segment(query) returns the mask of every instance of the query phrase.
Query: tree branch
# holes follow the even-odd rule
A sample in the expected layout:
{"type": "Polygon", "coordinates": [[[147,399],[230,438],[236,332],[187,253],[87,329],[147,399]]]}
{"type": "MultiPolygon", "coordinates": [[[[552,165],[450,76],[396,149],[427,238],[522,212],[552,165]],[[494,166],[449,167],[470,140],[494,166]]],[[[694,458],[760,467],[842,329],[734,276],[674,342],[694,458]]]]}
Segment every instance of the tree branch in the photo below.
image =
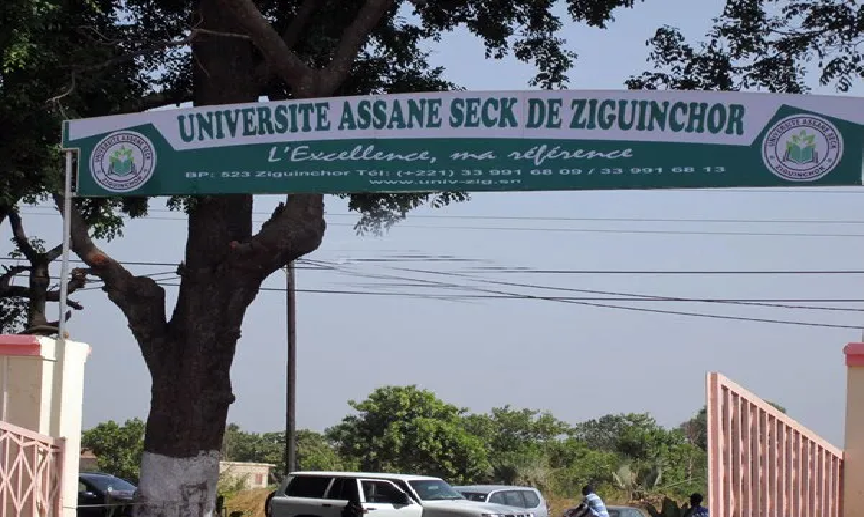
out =
{"type": "Polygon", "coordinates": [[[154,93],[131,101],[120,109],[124,113],[141,112],[168,105],[179,105],[193,100],[193,95],[191,91],[178,91],[180,92],[158,93],[154,93]]]}
{"type": "Polygon", "coordinates": [[[244,243],[232,242],[231,246],[235,255],[234,264],[239,269],[259,269],[266,275],[273,273],[290,262],[317,249],[322,241],[325,230],[323,195],[317,194],[294,194],[289,196],[287,203],[280,203],[271,216],[262,226],[259,232],[244,243]]]}
{"type": "Polygon", "coordinates": [[[8,297],[8,295],[3,294],[10,286],[11,280],[16,276],[31,269],[27,266],[12,266],[10,267],[5,267],[6,271],[0,276],[0,296],[8,297]]]}
{"type": "MultiPolygon", "coordinates": [[[[148,365],[152,364],[153,355],[150,346],[164,336],[167,329],[167,321],[165,309],[165,290],[151,278],[132,275],[127,269],[96,246],[89,235],[89,228],[77,209],[72,209],[71,214],[71,250],[90,268],[89,272],[100,278],[105,284],[104,288],[110,300],[119,307],[126,317],[131,331],[137,340],[148,365]]],[[[58,210],[62,213],[64,199],[61,194],[54,194],[54,200],[58,210]]]]}
{"type": "Polygon", "coordinates": [[[45,104],[58,105],[60,100],[72,94],[75,90],[77,83],[77,78],[79,74],[98,70],[140,57],[161,51],[167,48],[179,46],[184,46],[190,44],[197,34],[194,29],[188,37],[177,40],[173,40],[157,42],[152,42],[135,51],[126,53],[96,64],[78,68],[72,70],[70,76],[70,84],[63,92],[48,99],[45,104]]]}
{"type": "MultiPolygon", "coordinates": [[[[8,284],[8,279],[4,279],[8,274],[10,277],[22,272],[21,270],[13,271],[16,268],[25,270],[29,268],[18,266],[14,266],[6,273],[0,277],[0,297],[5,298],[30,298],[32,293],[32,288],[25,286],[12,286],[8,284]]],[[[67,284],[69,295],[75,291],[86,286],[86,269],[76,268],[72,273],[72,277],[67,284]]],[[[50,302],[60,302],[60,290],[56,290],[47,291],[45,301],[50,302]]],[[[68,306],[76,310],[83,310],[82,305],[67,298],[67,302],[68,306]]]]}
{"type": "Polygon", "coordinates": [[[24,286],[6,286],[2,291],[2,297],[7,298],[30,298],[31,288],[24,286]]]}
{"type": "Polygon", "coordinates": [[[267,62],[274,73],[299,92],[310,89],[309,79],[316,75],[290,48],[289,46],[262,15],[252,0],[221,0],[223,6],[232,12],[237,20],[246,31],[267,62]]]}
{"type": "MultiPolygon", "coordinates": [[[[86,275],[89,270],[81,268],[76,268],[72,270],[71,278],[67,283],[67,304],[76,310],[82,310],[83,306],[78,303],[68,299],[68,295],[70,295],[76,291],[86,286],[86,275]]],[[[48,291],[46,294],[46,301],[51,302],[60,302],[60,289],[48,291]]]]}
{"type": "Polygon", "coordinates": [[[393,0],[367,0],[354,20],[345,30],[335,52],[331,62],[324,71],[324,78],[318,94],[324,96],[332,94],[350,72],[351,67],[359,52],[367,41],[369,35],[384,15],[393,6],[393,0]]]}
{"type": "Polygon", "coordinates": [[[289,49],[293,49],[299,40],[302,33],[308,24],[317,8],[320,0],[305,0],[285,31],[282,37],[286,45],[289,49]]]}
{"type": "Polygon", "coordinates": [[[37,260],[39,253],[31,244],[24,230],[22,220],[17,210],[11,210],[8,215],[9,221],[13,231],[13,240],[18,248],[31,263],[37,260]]]}
{"type": "Polygon", "coordinates": [[[63,249],[63,245],[59,244],[47,252],[45,254],[45,258],[49,263],[55,260],[61,256],[63,249]]]}
{"type": "MultiPolygon", "coordinates": [[[[22,298],[29,299],[31,295],[32,291],[29,287],[23,286],[10,286],[0,291],[0,297],[7,298],[22,298]]],[[[53,290],[46,293],[46,302],[59,302],[59,291],[53,290]]],[[[76,310],[82,310],[83,306],[79,303],[72,300],[67,299],[67,305],[76,310]]]]}
{"type": "MultiPolygon", "coordinates": [[[[143,45],[135,51],[128,52],[96,64],[76,68],[71,71],[69,86],[61,93],[48,99],[45,104],[57,105],[61,99],[70,95],[75,91],[78,75],[84,73],[95,71],[144,56],[162,51],[168,48],[189,45],[196,39],[202,35],[246,39],[251,39],[250,35],[215,31],[193,27],[188,37],[175,40],[163,41],[149,41],[135,42],[143,45]]],[[[141,111],[163,105],[158,103],[157,105],[130,111],[141,111]]],[[[107,40],[111,44],[117,44],[120,42],[107,40]]],[[[189,93],[189,100],[191,100],[191,93],[189,93]]]]}
{"type": "MultiPolygon", "coordinates": [[[[293,50],[302,35],[304,30],[308,25],[321,0],[305,0],[285,31],[283,32],[282,37],[289,49],[293,50]]],[[[273,76],[270,64],[265,58],[261,64],[256,67],[254,74],[257,83],[263,88],[266,86],[273,76]]]]}

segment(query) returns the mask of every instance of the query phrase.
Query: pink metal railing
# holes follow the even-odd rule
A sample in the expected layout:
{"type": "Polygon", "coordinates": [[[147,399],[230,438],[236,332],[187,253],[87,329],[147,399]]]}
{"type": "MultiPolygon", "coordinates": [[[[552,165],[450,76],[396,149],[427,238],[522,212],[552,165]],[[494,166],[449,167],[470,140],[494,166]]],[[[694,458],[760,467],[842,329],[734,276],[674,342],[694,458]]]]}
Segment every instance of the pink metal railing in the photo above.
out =
{"type": "Polygon", "coordinates": [[[719,374],[711,372],[707,377],[708,419],[709,484],[708,504],[711,517],[841,517],[843,452],[758,397],[719,374]]]}
{"type": "Polygon", "coordinates": [[[64,449],[64,440],[41,435],[32,431],[0,421],[0,514],[4,517],[59,517],[61,513],[61,499],[62,464],[64,449]]]}

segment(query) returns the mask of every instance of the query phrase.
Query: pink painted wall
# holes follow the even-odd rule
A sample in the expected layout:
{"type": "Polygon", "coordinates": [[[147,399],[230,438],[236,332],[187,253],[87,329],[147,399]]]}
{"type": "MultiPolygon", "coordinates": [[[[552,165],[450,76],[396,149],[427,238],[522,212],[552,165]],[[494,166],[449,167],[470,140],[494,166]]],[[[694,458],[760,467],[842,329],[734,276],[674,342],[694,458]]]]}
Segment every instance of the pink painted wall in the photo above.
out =
{"type": "Polygon", "coordinates": [[[846,415],[845,424],[844,490],[844,517],[855,517],[864,515],[864,343],[850,343],[845,347],[844,352],[847,369],[846,415]]]}

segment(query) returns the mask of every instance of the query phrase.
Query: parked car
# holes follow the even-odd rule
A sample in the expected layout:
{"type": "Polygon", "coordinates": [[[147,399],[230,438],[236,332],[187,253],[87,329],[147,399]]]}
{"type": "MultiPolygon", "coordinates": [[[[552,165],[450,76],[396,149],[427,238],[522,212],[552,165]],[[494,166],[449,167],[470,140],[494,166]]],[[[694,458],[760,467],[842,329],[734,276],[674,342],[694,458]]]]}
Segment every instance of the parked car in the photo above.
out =
{"type": "Polygon", "coordinates": [[[549,517],[549,506],[540,491],[532,487],[496,485],[478,485],[474,486],[457,486],[452,488],[461,493],[466,499],[473,501],[495,503],[524,509],[538,517],[549,517]]]}
{"type": "Polygon", "coordinates": [[[534,517],[524,509],[499,504],[473,502],[466,499],[443,480],[433,477],[405,474],[330,472],[297,472],[287,475],[269,502],[268,517],[340,517],[343,510],[350,500],[359,503],[365,513],[374,511],[374,517],[534,517]]]}
{"type": "Polygon", "coordinates": [[[78,497],[78,506],[77,513],[78,517],[123,517],[132,515],[132,508],[131,504],[137,487],[128,481],[110,474],[91,472],[83,472],[79,474],[78,497]]]}
{"type": "MultiPolygon", "coordinates": [[[[642,509],[624,506],[610,505],[606,505],[606,508],[609,514],[609,517],[651,517],[648,513],[642,509]]],[[[567,509],[563,514],[563,517],[570,517],[579,508],[577,507],[567,509]]]]}
{"type": "Polygon", "coordinates": [[[648,513],[642,509],[630,507],[622,506],[607,506],[607,510],[610,517],[650,517],[648,513]]]}

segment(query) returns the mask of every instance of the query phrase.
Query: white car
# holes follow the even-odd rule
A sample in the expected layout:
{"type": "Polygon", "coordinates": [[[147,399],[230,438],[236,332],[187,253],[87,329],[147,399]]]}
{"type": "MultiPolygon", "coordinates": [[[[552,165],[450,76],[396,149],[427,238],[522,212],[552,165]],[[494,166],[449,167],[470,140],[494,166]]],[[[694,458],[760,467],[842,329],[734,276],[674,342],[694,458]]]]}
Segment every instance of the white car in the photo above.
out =
{"type": "Polygon", "coordinates": [[[536,517],[549,517],[549,505],[539,490],[533,487],[523,486],[488,485],[476,485],[472,486],[457,486],[453,488],[469,500],[475,501],[497,503],[524,509],[523,511],[532,513],[536,517]]]}
{"type": "Polygon", "coordinates": [[[417,475],[373,473],[321,472],[297,472],[288,475],[269,500],[267,506],[267,517],[340,517],[348,501],[360,502],[364,515],[374,511],[373,517],[535,517],[524,509],[499,504],[474,502],[467,500],[444,481],[438,478],[417,475]]]}

